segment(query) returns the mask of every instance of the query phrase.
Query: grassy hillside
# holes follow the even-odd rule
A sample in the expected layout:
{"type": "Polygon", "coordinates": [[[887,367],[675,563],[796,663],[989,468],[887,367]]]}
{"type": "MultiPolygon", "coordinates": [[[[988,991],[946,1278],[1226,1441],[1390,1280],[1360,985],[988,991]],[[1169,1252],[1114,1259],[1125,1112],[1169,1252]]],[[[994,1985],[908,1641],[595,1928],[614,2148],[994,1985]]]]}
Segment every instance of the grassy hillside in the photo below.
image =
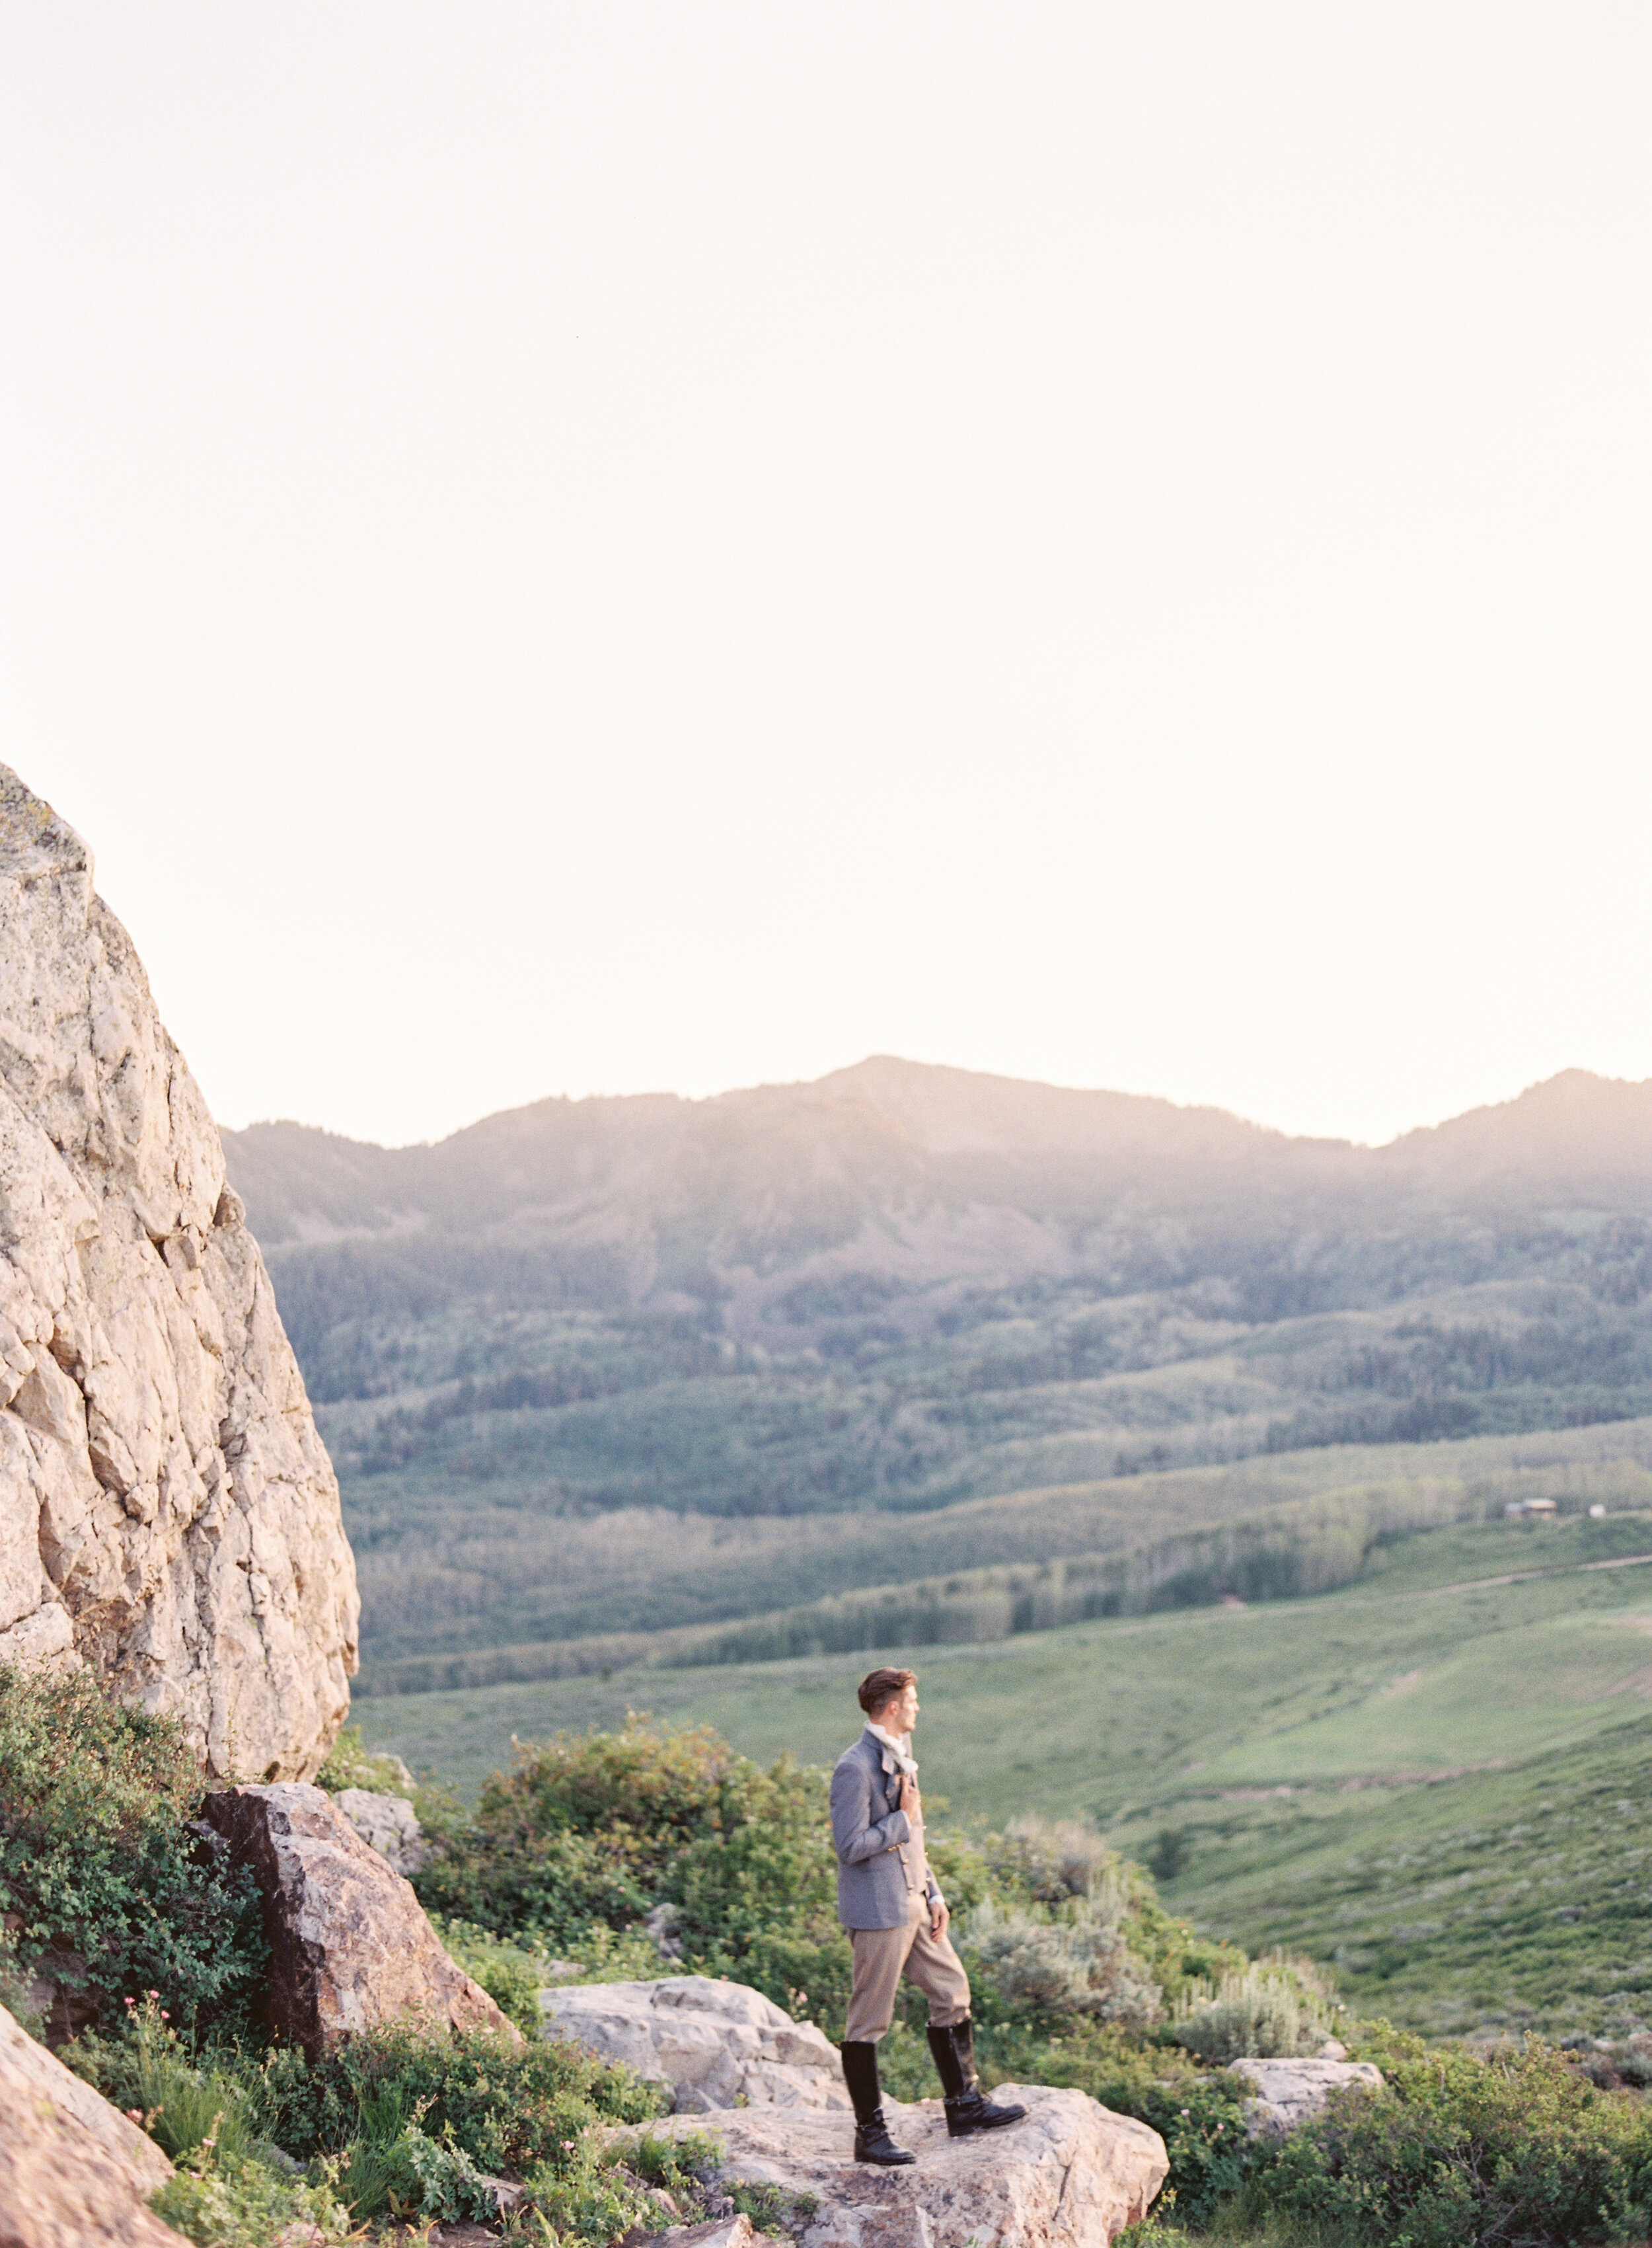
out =
{"type": "Polygon", "coordinates": [[[1575,1509],[1595,1498],[1618,1507],[1651,1498],[1652,1422],[1633,1422],[1500,1439],[1268,1453],[1218,1466],[1021,1491],[911,1513],[874,1510],[738,1519],[661,1509],[561,1512],[495,1489],[467,1506],[438,1481],[420,1486],[417,1508],[345,1485],[345,1511],[369,1612],[363,1692],[580,1670],[641,1656],[645,1635],[680,1654],[682,1633],[695,1633],[728,1656],[869,1646],[890,1635],[927,1641],[994,1638],[1007,1631],[1143,1603],[1125,1593],[1162,1587],[1167,1597],[1212,1598],[1218,1590],[1296,1592],[1345,1581],[1375,1538],[1449,1519],[1478,1518],[1515,1496],[1550,1496],[1575,1509]]]}
{"type": "MultiPolygon", "coordinates": [[[[1355,1586],[1315,1599],[1099,1621],[975,1647],[921,1649],[925,1784],[959,1818],[1000,1823],[1023,1809],[1086,1813],[1159,1871],[1170,1902],[1256,1947],[1281,1942],[1334,1962],[1358,1999],[1424,2028],[1493,2028],[1529,2019],[1563,2035],[1652,2015],[1652,1947],[1638,1933],[1652,1921],[1635,1837],[1652,1784],[1639,1778],[1652,1744],[1652,1514],[1606,1520],[1453,1525],[1378,1550],[1355,1586]]],[[[748,1755],[829,1761],[855,1730],[852,1684],[869,1658],[859,1655],[596,1676],[361,1703],[365,1734],[466,1788],[509,1756],[510,1737],[618,1720],[630,1705],[714,1724],[748,1755]]]]}

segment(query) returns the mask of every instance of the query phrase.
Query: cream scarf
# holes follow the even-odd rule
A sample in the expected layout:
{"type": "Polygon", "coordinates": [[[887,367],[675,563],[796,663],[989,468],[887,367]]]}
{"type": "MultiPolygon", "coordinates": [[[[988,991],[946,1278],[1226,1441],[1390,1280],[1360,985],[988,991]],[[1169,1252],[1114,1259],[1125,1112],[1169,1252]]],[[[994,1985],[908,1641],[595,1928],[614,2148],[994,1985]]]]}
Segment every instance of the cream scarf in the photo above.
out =
{"type": "Polygon", "coordinates": [[[869,1720],[867,1729],[884,1747],[883,1769],[887,1772],[898,1771],[905,1776],[917,1777],[918,1768],[911,1753],[911,1735],[893,1736],[869,1720]]]}

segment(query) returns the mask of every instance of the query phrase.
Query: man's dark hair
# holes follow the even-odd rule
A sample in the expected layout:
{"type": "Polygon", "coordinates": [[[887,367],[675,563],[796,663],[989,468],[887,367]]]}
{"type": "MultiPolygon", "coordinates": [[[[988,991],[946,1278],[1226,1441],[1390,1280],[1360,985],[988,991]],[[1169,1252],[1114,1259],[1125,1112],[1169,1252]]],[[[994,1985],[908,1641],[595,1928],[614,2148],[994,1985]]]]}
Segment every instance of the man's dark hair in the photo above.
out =
{"type": "Polygon", "coordinates": [[[916,1683],[916,1674],[910,1669],[881,1666],[866,1675],[857,1689],[857,1698],[860,1705],[868,1717],[873,1717],[880,1707],[891,1700],[899,1697],[908,1687],[916,1683]]]}

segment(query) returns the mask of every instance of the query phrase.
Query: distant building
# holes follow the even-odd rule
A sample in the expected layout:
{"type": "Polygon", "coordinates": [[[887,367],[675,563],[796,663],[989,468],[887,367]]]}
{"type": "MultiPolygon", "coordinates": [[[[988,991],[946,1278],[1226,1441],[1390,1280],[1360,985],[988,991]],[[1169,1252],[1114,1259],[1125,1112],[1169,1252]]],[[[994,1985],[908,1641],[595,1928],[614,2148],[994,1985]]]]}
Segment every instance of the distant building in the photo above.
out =
{"type": "Polygon", "coordinates": [[[1604,1518],[1607,1514],[1607,1508],[1603,1504],[1594,1503],[1588,1506],[1587,1512],[1590,1518],[1604,1518]]]}
{"type": "Polygon", "coordinates": [[[1524,1501],[1505,1503],[1504,1511],[1506,1518],[1519,1518],[1522,1517],[1553,1518],[1558,1514],[1557,1502],[1548,1498],[1533,1498],[1524,1501]]]}

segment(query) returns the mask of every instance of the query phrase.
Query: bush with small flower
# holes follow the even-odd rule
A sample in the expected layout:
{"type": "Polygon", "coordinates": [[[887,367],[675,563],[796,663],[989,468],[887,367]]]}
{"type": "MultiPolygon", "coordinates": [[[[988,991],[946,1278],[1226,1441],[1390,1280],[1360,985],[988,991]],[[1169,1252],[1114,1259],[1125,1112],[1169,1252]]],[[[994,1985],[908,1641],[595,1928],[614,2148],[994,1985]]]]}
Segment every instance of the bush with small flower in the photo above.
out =
{"type": "Polygon", "coordinates": [[[183,2160],[210,2139],[218,2155],[238,2157],[249,2154],[262,2128],[256,2079],[234,2051],[195,2053],[171,2020],[170,2010],[160,2005],[157,1989],[123,1998],[121,2020],[108,2032],[88,2032],[65,2050],[64,2057],[116,2105],[138,2120],[174,2162],[183,2160]]]}
{"type": "Polygon", "coordinates": [[[50,1951],[54,1977],[85,2011],[108,2020],[125,1993],[154,1985],[178,2021],[247,2028],[269,1961],[261,1905],[249,1874],[229,1864],[189,1824],[204,1789],[200,1765],[174,1720],[120,1705],[90,1670],[48,1679],[0,1668],[0,1912],[10,1918],[9,1965],[23,1977],[50,1951]]]}

